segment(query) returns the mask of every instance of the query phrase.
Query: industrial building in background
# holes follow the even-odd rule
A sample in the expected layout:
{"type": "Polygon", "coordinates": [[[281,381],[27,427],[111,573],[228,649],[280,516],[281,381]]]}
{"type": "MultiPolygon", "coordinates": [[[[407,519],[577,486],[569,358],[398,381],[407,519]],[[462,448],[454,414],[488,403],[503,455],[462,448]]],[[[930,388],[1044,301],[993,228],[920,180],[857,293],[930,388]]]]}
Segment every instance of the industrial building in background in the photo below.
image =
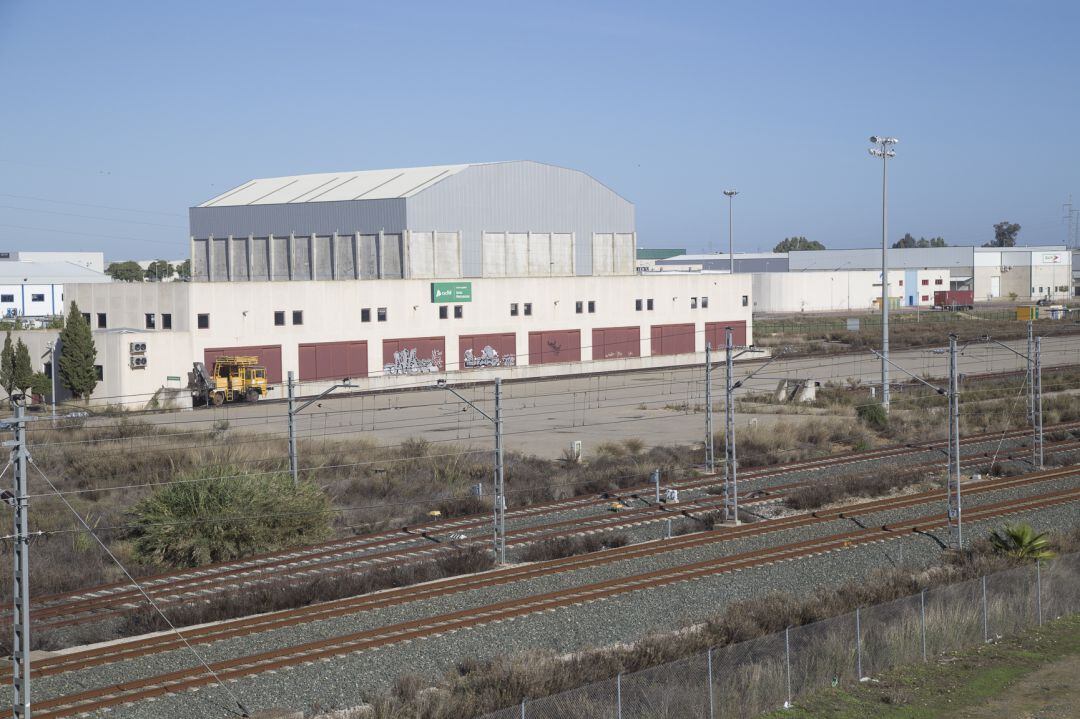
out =
{"type": "MultiPolygon", "coordinates": [[[[975,302],[1010,301],[1064,301],[1073,294],[1073,254],[1062,245],[1001,248],[980,247],[896,248],[888,250],[890,307],[934,307],[936,291],[971,291],[975,302]]],[[[881,250],[876,248],[735,254],[735,274],[748,273],[755,276],[755,313],[873,309],[881,304],[881,250]]],[[[705,272],[729,272],[731,263],[726,255],[684,255],[655,260],[657,271],[680,269],[705,272]]]]}
{"type": "MultiPolygon", "coordinates": [[[[75,300],[91,325],[98,350],[100,382],[91,400],[130,407],[190,404],[193,363],[212,368],[220,357],[251,357],[265,372],[267,398],[285,397],[284,378],[292,370],[305,394],[316,393],[347,377],[359,389],[395,388],[459,374],[459,379],[524,378],[699,363],[707,344],[723,346],[726,327],[734,328],[736,345],[752,341],[751,277],[679,272],[638,274],[635,268],[636,240],[633,204],[585,173],[533,162],[507,162],[325,174],[253,180],[190,210],[193,281],[66,285],[66,298],[75,300]]],[[[39,356],[51,333],[39,331],[26,341],[39,356]]]]}
{"type": "Polygon", "coordinates": [[[0,318],[15,322],[22,328],[39,327],[50,318],[61,316],[64,311],[64,285],[76,283],[95,284],[112,282],[111,278],[104,273],[104,258],[101,252],[0,252],[0,318]]]}

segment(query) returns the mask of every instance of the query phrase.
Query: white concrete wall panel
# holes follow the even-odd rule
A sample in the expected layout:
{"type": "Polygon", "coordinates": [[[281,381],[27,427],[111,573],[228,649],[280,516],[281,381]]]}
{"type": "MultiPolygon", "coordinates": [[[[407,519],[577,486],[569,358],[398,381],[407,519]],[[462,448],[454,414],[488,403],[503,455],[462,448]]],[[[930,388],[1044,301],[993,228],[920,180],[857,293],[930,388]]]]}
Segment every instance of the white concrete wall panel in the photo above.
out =
{"type": "Polygon", "coordinates": [[[558,276],[571,276],[575,274],[574,258],[575,260],[574,237],[573,233],[551,233],[551,275],[558,276]]]}
{"type": "Polygon", "coordinates": [[[531,233],[528,238],[528,256],[529,262],[527,274],[531,276],[543,276],[552,274],[551,247],[551,233],[531,233]]]}
{"type": "Polygon", "coordinates": [[[592,273],[597,276],[606,276],[614,273],[614,235],[610,233],[595,233],[592,238],[592,273]]]}
{"type": "Polygon", "coordinates": [[[528,276],[528,233],[507,233],[506,250],[506,276],[513,277],[528,276]]]}
{"type": "Polygon", "coordinates": [[[461,272],[460,234],[456,232],[435,232],[434,276],[440,278],[461,278],[461,272]]]}
{"type": "Polygon", "coordinates": [[[483,277],[490,277],[494,278],[506,276],[506,233],[496,232],[484,232],[483,237],[483,264],[482,273],[483,277]]]}
{"type": "Polygon", "coordinates": [[[613,244],[613,274],[633,274],[635,270],[636,253],[635,236],[631,233],[615,233],[613,244]]]}
{"type": "Polygon", "coordinates": [[[434,257],[435,253],[433,232],[421,232],[413,231],[406,233],[408,264],[409,268],[407,276],[411,279],[429,279],[434,277],[434,257]]]}

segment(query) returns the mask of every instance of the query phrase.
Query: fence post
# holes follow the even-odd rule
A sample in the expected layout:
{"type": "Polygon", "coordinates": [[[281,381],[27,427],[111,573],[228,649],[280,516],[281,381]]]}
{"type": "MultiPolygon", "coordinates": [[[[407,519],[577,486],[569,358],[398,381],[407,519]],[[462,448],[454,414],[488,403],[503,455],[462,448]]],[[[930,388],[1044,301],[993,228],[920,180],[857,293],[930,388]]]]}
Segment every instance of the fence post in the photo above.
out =
{"type": "Polygon", "coordinates": [[[790,627],[785,627],[785,657],[786,673],[787,701],[784,708],[791,708],[793,699],[792,695],[791,674],[790,636],[790,627]]]}
{"type": "Polygon", "coordinates": [[[617,674],[616,689],[616,698],[617,702],[616,711],[616,719],[622,719],[621,692],[621,680],[622,674],[621,672],[617,674]]]}
{"type": "Polygon", "coordinates": [[[925,598],[926,596],[926,590],[925,588],[920,591],[920,625],[922,657],[924,662],[928,660],[927,653],[926,628],[925,598]]]}
{"type": "Polygon", "coordinates": [[[1036,602],[1038,626],[1042,626],[1043,622],[1042,601],[1041,570],[1041,560],[1037,559],[1036,566],[1036,602]]]}
{"type": "Polygon", "coordinates": [[[712,649],[711,647],[707,649],[707,663],[708,695],[709,719],[714,719],[714,703],[713,680],[712,649]]]}
{"type": "Polygon", "coordinates": [[[983,575],[981,584],[982,588],[982,619],[984,635],[984,643],[989,642],[988,625],[987,589],[987,579],[986,575],[983,575]]]}
{"type": "Polygon", "coordinates": [[[858,606],[855,611],[856,631],[857,666],[857,680],[860,682],[863,676],[862,665],[861,625],[860,610],[858,606]]]}
{"type": "Polygon", "coordinates": [[[523,698],[520,705],[520,719],[526,719],[526,700],[523,698]]]}

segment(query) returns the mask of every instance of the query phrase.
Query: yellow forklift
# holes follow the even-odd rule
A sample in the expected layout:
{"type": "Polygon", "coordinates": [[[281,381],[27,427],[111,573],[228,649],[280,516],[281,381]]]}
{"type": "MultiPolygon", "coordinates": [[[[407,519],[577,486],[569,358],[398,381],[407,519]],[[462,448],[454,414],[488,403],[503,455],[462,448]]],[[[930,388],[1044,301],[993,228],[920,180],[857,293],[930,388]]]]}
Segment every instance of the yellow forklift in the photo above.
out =
{"type": "Polygon", "coordinates": [[[267,383],[265,367],[260,365],[256,356],[221,356],[215,360],[212,372],[208,370],[202,362],[194,362],[192,380],[196,398],[204,404],[219,406],[226,402],[242,401],[255,402],[271,389],[267,383]]]}

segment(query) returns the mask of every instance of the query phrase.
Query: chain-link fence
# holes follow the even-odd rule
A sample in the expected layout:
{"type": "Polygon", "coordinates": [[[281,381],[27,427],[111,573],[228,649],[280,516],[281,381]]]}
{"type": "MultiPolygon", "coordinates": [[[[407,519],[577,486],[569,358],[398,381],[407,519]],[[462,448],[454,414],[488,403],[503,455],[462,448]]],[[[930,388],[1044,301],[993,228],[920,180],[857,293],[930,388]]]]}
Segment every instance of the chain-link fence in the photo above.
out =
{"type": "Polygon", "coordinates": [[[752,717],[793,704],[799,697],[824,687],[849,685],[893,667],[927,661],[941,654],[963,650],[1080,610],[1080,555],[1074,554],[940,588],[733,645],[547,697],[523,701],[520,705],[485,715],[482,719],[703,719],[752,717]]]}

